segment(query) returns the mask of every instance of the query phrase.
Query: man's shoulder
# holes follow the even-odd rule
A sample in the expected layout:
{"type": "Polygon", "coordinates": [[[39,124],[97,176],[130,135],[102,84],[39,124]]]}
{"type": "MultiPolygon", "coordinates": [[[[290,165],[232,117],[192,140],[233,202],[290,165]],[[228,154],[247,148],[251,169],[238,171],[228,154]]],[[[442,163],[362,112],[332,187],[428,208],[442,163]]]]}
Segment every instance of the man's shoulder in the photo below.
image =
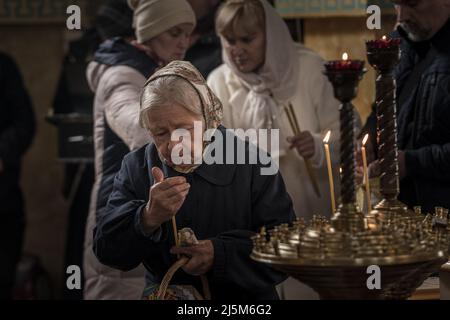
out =
{"type": "Polygon", "coordinates": [[[433,62],[434,69],[432,71],[445,74],[447,77],[450,76],[450,52],[439,52],[433,62]]]}

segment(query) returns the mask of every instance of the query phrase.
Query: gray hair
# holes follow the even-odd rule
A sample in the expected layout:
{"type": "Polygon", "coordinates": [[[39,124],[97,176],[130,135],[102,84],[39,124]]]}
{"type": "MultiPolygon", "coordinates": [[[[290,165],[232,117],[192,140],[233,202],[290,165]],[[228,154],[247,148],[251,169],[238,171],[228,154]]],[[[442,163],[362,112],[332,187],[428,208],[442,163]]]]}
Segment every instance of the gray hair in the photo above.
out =
{"type": "Polygon", "coordinates": [[[141,126],[146,129],[149,129],[149,123],[148,114],[152,109],[160,107],[166,107],[174,104],[175,103],[181,106],[197,115],[202,116],[203,121],[204,119],[202,104],[199,94],[195,88],[186,80],[180,77],[173,75],[159,77],[146,84],[141,94],[140,103],[140,110],[139,121],[141,126]]]}

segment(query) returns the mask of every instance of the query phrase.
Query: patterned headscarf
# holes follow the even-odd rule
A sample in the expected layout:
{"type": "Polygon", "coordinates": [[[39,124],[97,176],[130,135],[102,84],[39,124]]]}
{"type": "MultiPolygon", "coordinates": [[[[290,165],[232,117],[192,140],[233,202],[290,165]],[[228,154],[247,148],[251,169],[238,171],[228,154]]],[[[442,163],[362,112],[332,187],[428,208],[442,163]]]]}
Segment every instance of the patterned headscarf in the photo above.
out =
{"type": "MultiPolygon", "coordinates": [[[[189,83],[198,95],[201,105],[202,113],[205,124],[205,131],[209,129],[216,129],[221,123],[223,115],[223,108],[221,102],[208,86],[205,80],[201,74],[191,63],[184,61],[173,61],[163,68],[154,73],[147,81],[144,86],[144,88],[151,84],[151,82],[159,78],[170,76],[177,77],[189,83]]],[[[139,119],[141,126],[145,127],[144,122],[148,118],[146,114],[149,107],[143,106],[141,94],[141,106],[139,119]]],[[[176,165],[173,169],[181,173],[189,173],[194,171],[200,164],[196,164],[186,169],[176,165]]],[[[203,141],[203,153],[206,152],[206,149],[210,141],[203,141]]],[[[167,162],[161,154],[159,154],[160,159],[167,165],[167,162]]]]}
{"type": "MultiPolygon", "coordinates": [[[[198,70],[190,63],[186,61],[173,61],[153,74],[147,81],[144,86],[145,87],[155,80],[162,77],[171,76],[178,77],[188,82],[197,93],[200,99],[203,117],[205,121],[206,126],[205,130],[217,128],[221,123],[223,115],[223,108],[221,102],[208,86],[204,78],[198,70]]],[[[141,124],[148,108],[144,107],[141,100],[140,120],[141,124]]]]}

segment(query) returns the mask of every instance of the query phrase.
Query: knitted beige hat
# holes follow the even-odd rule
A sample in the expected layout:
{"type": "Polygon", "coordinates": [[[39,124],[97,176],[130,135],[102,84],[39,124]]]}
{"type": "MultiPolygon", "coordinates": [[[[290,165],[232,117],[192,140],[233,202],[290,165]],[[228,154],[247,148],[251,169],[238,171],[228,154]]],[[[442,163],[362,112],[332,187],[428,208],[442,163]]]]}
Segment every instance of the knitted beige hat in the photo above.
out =
{"type": "Polygon", "coordinates": [[[194,11],[186,0],[128,0],[128,4],[134,12],[133,23],[137,40],[139,43],[143,43],[179,24],[186,23],[196,24],[196,19],[194,11]]]}

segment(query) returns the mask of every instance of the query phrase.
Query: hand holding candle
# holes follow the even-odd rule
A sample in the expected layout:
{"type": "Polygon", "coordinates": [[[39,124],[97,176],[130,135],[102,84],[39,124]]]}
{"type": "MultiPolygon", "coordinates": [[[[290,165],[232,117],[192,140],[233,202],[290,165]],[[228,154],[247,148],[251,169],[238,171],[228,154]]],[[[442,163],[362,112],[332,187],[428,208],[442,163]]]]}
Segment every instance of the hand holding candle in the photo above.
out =
{"type": "Polygon", "coordinates": [[[178,244],[177,234],[178,235],[175,218],[176,214],[184,202],[189,192],[190,186],[185,177],[180,176],[165,178],[161,169],[157,167],[153,167],[152,172],[154,183],[149,192],[149,201],[143,213],[142,220],[143,228],[146,233],[154,232],[157,229],[165,222],[171,220],[174,236],[175,244],[178,244]]]}
{"type": "Polygon", "coordinates": [[[330,193],[331,201],[332,214],[333,216],[336,211],[335,195],[334,190],[334,182],[332,168],[330,151],[328,142],[329,142],[331,131],[328,131],[324,139],[323,139],[325,151],[327,165],[329,181],[330,193]]]}

